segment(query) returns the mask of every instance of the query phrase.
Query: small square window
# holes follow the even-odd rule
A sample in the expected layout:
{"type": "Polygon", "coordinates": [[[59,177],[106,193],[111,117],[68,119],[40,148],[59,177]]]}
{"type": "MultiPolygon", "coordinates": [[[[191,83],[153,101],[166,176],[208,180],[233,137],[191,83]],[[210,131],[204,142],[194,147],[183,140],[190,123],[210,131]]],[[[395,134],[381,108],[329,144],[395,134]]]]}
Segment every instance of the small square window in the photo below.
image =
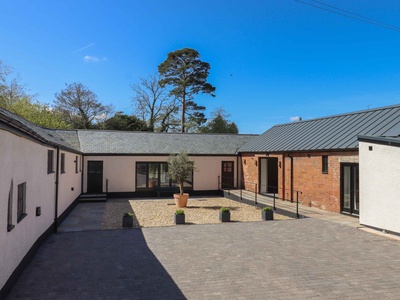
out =
{"type": "Polygon", "coordinates": [[[54,150],[48,150],[48,154],[47,167],[48,174],[53,173],[54,173],[54,150]]]}
{"type": "Polygon", "coordinates": [[[61,173],[65,173],[66,172],[65,169],[65,153],[61,153],[61,167],[60,165],[61,169],[61,173]]]}
{"type": "Polygon", "coordinates": [[[17,212],[17,220],[18,224],[27,214],[26,213],[26,182],[23,183],[18,185],[18,193],[17,212]]]}
{"type": "Polygon", "coordinates": [[[322,158],[322,173],[324,174],[328,174],[328,157],[327,155],[323,155],[322,158]]]}

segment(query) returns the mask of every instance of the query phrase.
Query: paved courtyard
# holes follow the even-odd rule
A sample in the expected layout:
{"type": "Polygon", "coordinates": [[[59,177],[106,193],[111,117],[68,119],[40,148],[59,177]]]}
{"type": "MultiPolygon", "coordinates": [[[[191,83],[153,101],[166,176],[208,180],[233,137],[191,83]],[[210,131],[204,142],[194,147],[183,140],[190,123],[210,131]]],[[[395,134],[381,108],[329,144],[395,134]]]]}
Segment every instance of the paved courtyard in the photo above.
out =
{"type": "Polygon", "coordinates": [[[309,218],[297,220],[182,226],[120,230],[69,232],[54,234],[44,243],[9,295],[7,299],[211,299],[382,299],[398,299],[400,295],[400,242],[368,233],[352,227],[332,222],[309,218]]]}

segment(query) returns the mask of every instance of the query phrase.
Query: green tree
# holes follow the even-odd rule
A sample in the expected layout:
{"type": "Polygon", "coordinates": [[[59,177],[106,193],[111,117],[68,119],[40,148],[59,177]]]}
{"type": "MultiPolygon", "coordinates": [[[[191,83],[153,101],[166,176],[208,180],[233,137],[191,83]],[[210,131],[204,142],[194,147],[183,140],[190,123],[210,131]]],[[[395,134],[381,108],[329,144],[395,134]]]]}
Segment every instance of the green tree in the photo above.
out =
{"type": "Polygon", "coordinates": [[[186,120],[186,115],[188,115],[190,121],[194,121],[198,123],[203,123],[207,120],[204,118],[199,118],[201,113],[205,110],[205,107],[197,105],[194,101],[194,95],[201,93],[209,94],[214,97],[215,88],[211,84],[207,82],[210,66],[208,63],[200,60],[200,55],[196,50],[188,48],[174,51],[169,53],[166,60],[157,67],[161,77],[160,83],[162,86],[167,85],[171,86],[170,95],[179,100],[181,105],[181,132],[185,132],[186,120]]]}
{"type": "Polygon", "coordinates": [[[39,126],[49,128],[62,129],[66,129],[71,128],[67,123],[63,121],[59,112],[53,110],[46,104],[41,104],[37,101],[32,102],[26,98],[22,98],[15,101],[6,108],[11,112],[39,126]]]}
{"type": "Polygon", "coordinates": [[[131,116],[124,114],[122,113],[124,112],[118,111],[120,112],[116,112],[114,116],[108,119],[104,122],[104,128],[108,130],[112,130],[133,131],[148,131],[148,129],[146,123],[135,116],[131,116]]]}
{"type": "Polygon", "coordinates": [[[209,120],[207,124],[201,127],[199,131],[203,133],[227,133],[238,134],[239,131],[237,126],[234,122],[230,122],[230,121],[226,119],[230,116],[221,108],[216,109],[212,114],[213,118],[209,120]]]}
{"type": "Polygon", "coordinates": [[[55,94],[56,100],[55,98],[54,104],[57,111],[61,112],[64,119],[68,124],[71,124],[72,128],[81,129],[89,129],[95,127],[95,123],[98,123],[104,121],[113,109],[111,105],[104,105],[100,103],[96,94],[82,84],[75,82],[71,84],[66,84],[66,88],[55,94]]]}

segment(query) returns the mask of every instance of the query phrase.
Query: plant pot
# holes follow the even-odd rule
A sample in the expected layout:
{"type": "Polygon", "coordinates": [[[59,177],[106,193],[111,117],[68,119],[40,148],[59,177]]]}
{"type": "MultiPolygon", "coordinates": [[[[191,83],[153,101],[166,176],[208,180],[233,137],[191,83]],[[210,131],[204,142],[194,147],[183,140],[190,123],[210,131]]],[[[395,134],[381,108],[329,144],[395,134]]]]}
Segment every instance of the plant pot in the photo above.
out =
{"type": "Polygon", "coordinates": [[[133,218],[128,216],[123,216],[122,225],[124,227],[133,227],[133,218]]]}
{"type": "Polygon", "coordinates": [[[176,207],[186,207],[188,202],[189,194],[185,193],[183,195],[177,194],[175,194],[173,195],[175,200],[176,207]]]}
{"type": "Polygon", "coordinates": [[[221,212],[220,210],[219,215],[219,220],[222,222],[230,222],[230,212],[221,212]]]}
{"type": "Polygon", "coordinates": [[[271,211],[266,211],[262,210],[262,220],[266,221],[269,220],[273,220],[273,213],[272,209],[271,211]]]}
{"type": "Polygon", "coordinates": [[[176,225],[179,224],[185,224],[185,214],[181,214],[177,215],[175,212],[174,217],[174,221],[176,225]]]}

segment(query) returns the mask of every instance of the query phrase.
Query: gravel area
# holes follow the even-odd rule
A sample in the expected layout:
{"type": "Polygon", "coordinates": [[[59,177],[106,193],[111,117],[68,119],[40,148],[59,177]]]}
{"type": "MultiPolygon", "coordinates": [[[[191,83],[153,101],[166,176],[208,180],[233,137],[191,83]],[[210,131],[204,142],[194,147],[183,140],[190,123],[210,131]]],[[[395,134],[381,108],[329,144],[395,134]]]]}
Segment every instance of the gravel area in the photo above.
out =
{"type": "MultiPolygon", "coordinates": [[[[177,208],[173,199],[167,199],[137,200],[127,199],[107,200],[102,227],[104,229],[116,229],[122,228],[122,215],[126,212],[132,212],[134,215],[134,227],[151,227],[170,226],[174,225],[174,220],[173,216],[177,208]]],[[[231,211],[231,222],[240,222],[261,221],[261,208],[238,202],[221,197],[201,198],[192,197],[188,199],[188,204],[186,208],[182,208],[185,212],[186,224],[204,224],[219,223],[219,211],[221,207],[228,207],[231,211]]],[[[274,213],[274,220],[288,220],[292,218],[274,213]]]]}

